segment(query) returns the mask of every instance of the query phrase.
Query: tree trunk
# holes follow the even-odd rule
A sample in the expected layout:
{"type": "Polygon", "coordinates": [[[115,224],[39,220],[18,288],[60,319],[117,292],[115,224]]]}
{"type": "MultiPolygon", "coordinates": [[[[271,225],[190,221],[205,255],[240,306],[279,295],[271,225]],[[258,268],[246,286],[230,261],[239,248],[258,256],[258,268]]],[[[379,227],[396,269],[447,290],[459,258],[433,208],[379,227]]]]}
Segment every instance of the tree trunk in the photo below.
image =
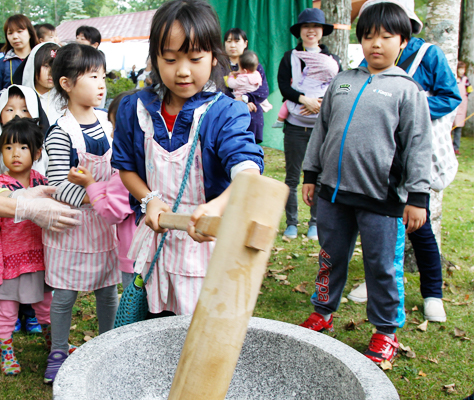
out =
{"type": "MultiPolygon", "coordinates": [[[[468,64],[467,75],[471,83],[474,82],[474,0],[464,0],[463,3],[464,7],[462,15],[463,27],[462,36],[460,42],[461,49],[460,50],[460,59],[468,64]]],[[[471,117],[466,123],[462,133],[467,136],[474,136],[474,117],[471,117]]],[[[474,111],[474,102],[471,98],[468,104],[468,109],[467,116],[471,115],[474,111]]]]}
{"type": "MultiPolygon", "coordinates": [[[[326,23],[336,24],[351,25],[351,12],[352,8],[351,4],[351,0],[321,0],[321,10],[325,12],[326,23]]],[[[348,65],[348,49],[350,34],[350,30],[344,29],[336,29],[328,36],[323,37],[322,41],[320,42],[328,46],[330,53],[334,54],[340,57],[343,69],[346,70],[348,65]]]]}
{"type": "MultiPolygon", "coordinates": [[[[458,54],[458,46],[461,0],[429,0],[427,6],[427,13],[425,25],[425,33],[426,41],[437,45],[442,49],[445,54],[453,73],[456,74],[458,54]]],[[[431,191],[430,200],[431,220],[432,228],[441,252],[441,230],[442,202],[443,192],[438,192],[431,191]]],[[[416,263],[413,254],[411,243],[406,239],[405,269],[408,271],[413,271],[417,270],[416,263]]]]}

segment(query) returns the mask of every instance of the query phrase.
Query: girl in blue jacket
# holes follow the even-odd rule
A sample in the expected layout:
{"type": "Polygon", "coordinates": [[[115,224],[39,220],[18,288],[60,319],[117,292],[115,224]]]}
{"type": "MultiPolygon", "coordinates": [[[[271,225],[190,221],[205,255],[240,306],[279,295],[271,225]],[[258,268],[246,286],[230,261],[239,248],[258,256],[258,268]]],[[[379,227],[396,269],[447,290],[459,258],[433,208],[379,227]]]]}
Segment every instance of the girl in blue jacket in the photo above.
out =
{"type": "MultiPolygon", "coordinates": [[[[250,117],[246,104],[231,99],[216,91],[224,86],[222,76],[217,75],[222,71],[225,60],[220,41],[220,27],[215,13],[206,1],[199,0],[175,0],[164,3],[158,10],[153,18],[150,35],[150,59],[159,83],[155,89],[145,89],[122,100],[117,115],[112,165],[119,170],[123,183],[131,194],[131,205],[137,215],[138,226],[128,257],[136,261],[134,270],[145,277],[164,231],[158,223],[160,213],[169,211],[176,201],[189,157],[193,160],[177,213],[193,213],[193,222],[204,214],[221,215],[227,203],[230,183],[237,173],[244,170],[259,174],[263,169],[263,151],[255,143],[254,135],[247,130],[250,123],[250,117]]],[[[191,225],[187,233],[172,231],[168,233],[158,261],[146,286],[150,313],[163,315],[193,313],[213,247],[212,241],[196,233],[191,225]]]]}

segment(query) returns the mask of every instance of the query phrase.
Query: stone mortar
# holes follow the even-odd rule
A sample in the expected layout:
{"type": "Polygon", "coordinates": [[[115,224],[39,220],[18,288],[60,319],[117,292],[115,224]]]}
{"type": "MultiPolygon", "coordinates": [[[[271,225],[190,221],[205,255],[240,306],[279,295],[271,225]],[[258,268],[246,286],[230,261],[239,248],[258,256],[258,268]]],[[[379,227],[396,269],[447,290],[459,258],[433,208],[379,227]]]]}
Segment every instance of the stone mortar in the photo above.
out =
{"type": "MultiPolygon", "coordinates": [[[[303,400],[308,399],[392,400],[399,399],[397,392],[388,378],[374,363],[352,348],[328,336],[286,323],[253,317],[250,321],[246,338],[226,399],[294,399],[303,400]]],[[[59,371],[54,383],[53,400],[80,400],[111,399],[130,400],[167,399],[184,340],[191,320],[191,315],[150,320],[130,325],[110,331],[86,343],[69,356],[59,371]]]]}

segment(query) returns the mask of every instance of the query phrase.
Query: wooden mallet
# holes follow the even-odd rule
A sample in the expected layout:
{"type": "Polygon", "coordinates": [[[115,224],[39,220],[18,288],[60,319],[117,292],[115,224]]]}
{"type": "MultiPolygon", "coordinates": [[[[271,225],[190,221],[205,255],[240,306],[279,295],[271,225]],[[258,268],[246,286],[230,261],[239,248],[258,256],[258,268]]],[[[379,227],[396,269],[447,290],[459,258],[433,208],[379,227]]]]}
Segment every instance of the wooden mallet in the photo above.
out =
{"type": "MultiPolygon", "coordinates": [[[[193,318],[181,354],[168,399],[177,400],[223,400],[228,390],[247,330],[249,320],[253,312],[276,234],[288,195],[288,187],[281,182],[265,177],[242,172],[236,176],[227,207],[218,228],[216,246],[210,261],[193,318]]],[[[160,215],[160,225],[167,224],[165,214],[160,215]]],[[[216,220],[208,217],[204,224],[215,224],[216,220]]],[[[204,234],[206,230],[201,226],[201,230],[204,234]]]]}

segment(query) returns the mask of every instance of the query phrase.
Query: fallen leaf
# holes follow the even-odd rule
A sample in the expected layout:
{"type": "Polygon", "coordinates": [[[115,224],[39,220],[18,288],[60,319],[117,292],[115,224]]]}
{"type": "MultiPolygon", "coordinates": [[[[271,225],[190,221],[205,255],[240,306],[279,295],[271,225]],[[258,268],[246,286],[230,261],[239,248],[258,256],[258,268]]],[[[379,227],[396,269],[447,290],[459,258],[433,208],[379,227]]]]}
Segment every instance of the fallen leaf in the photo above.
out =
{"type": "Polygon", "coordinates": [[[450,384],[444,385],[442,390],[447,391],[447,393],[454,393],[456,392],[455,387],[455,383],[450,384]]]}
{"type": "Polygon", "coordinates": [[[86,336],[94,337],[95,335],[95,333],[91,331],[85,331],[82,333],[86,336]]]}
{"type": "Polygon", "coordinates": [[[39,367],[39,365],[33,365],[31,367],[30,365],[30,369],[34,372],[37,372],[39,367]]]}
{"type": "Polygon", "coordinates": [[[277,253],[281,251],[285,251],[285,248],[281,247],[273,247],[275,248],[271,249],[277,253]]]}
{"type": "Polygon", "coordinates": [[[400,342],[399,341],[399,346],[400,350],[405,352],[407,351],[411,351],[411,350],[410,346],[405,346],[400,342]]]}
{"type": "Polygon", "coordinates": [[[469,298],[470,297],[469,294],[466,294],[464,299],[467,301],[469,298]]]}
{"type": "Polygon", "coordinates": [[[309,240],[308,238],[304,238],[303,240],[302,238],[302,243],[306,243],[310,241],[309,240]]]}
{"type": "Polygon", "coordinates": [[[409,321],[409,323],[418,325],[422,322],[417,319],[417,318],[413,318],[413,319],[409,321]]]}
{"type": "Polygon", "coordinates": [[[405,377],[402,378],[407,382],[410,383],[409,379],[405,377]]]}
{"type": "Polygon", "coordinates": [[[312,253],[307,255],[309,256],[307,257],[311,257],[318,258],[319,256],[319,254],[317,253],[312,253]]]}
{"type": "Polygon", "coordinates": [[[292,291],[301,293],[309,295],[309,293],[306,288],[306,285],[309,283],[307,282],[303,282],[301,283],[292,289],[292,291]]]}
{"type": "Polygon", "coordinates": [[[86,342],[90,341],[91,339],[92,341],[92,337],[87,335],[85,336],[84,336],[83,340],[86,342]]]}
{"type": "Polygon", "coordinates": [[[467,337],[461,337],[461,341],[470,341],[471,339],[467,337]]]}
{"type": "Polygon", "coordinates": [[[415,305],[412,309],[412,311],[417,311],[418,309],[419,308],[415,305]]]}
{"type": "Polygon", "coordinates": [[[406,354],[403,354],[408,358],[416,358],[416,354],[415,352],[410,350],[411,351],[407,351],[406,354]]]}
{"type": "Polygon", "coordinates": [[[408,282],[408,280],[404,275],[403,280],[404,284],[407,284],[408,282]]]}
{"type": "Polygon", "coordinates": [[[83,314],[82,320],[85,321],[89,320],[95,317],[95,315],[91,314],[93,315],[83,314]]]}
{"type": "Polygon", "coordinates": [[[70,330],[75,330],[77,326],[78,325],[72,325],[70,328],[70,330]]]}
{"type": "Polygon", "coordinates": [[[295,253],[291,253],[292,258],[295,258],[296,259],[300,257],[299,254],[295,253]]]}
{"type": "Polygon", "coordinates": [[[455,301],[447,298],[445,298],[443,296],[442,300],[446,302],[453,302],[455,301]]]}
{"type": "Polygon", "coordinates": [[[291,260],[292,258],[292,256],[291,255],[287,255],[286,258],[287,260],[291,260]]]}
{"type": "Polygon", "coordinates": [[[340,303],[348,303],[348,299],[344,297],[342,297],[340,303]]]}
{"type": "Polygon", "coordinates": [[[417,326],[417,329],[424,332],[427,330],[428,324],[428,320],[425,320],[423,323],[417,326]]]}
{"type": "Polygon", "coordinates": [[[470,304],[467,302],[455,302],[453,303],[452,304],[452,305],[457,306],[464,306],[470,304]]]}
{"type": "Polygon", "coordinates": [[[462,337],[466,336],[466,332],[456,327],[455,326],[454,332],[454,336],[457,337],[462,337]]]}
{"type": "Polygon", "coordinates": [[[23,348],[19,348],[21,349],[15,349],[15,353],[16,352],[20,353],[23,352],[23,348]]]}
{"type": "Polygon", "coordinates": [[[304,300],[299,300],[300,303],[305,303],[308,301],[304,300]]]}
{"type": "Polygon", "coordinates": [[[284,242],[290,243],[292,241],[290,239],[285,236],[283,236],[282,239],[283,243],[284,242]]]}
{"type": "Polygon", "coordinates": [[[273,276],[276,280],[283,281],[287,279],[289,277],[286,275],[273,275],[273,276]]]}
{"type": "Polygon", "coordinates": [[[435,358],[429,358],[428,360],[433,363],[438,364],[438,360],[435,358]]]}
{"type": "Polygon", "coordinates": [[[428,374],[424,373],[421,369],[418,373],[419,376],[426,377],[427,375],[428,374]]]}
{"type": "Polygon", "coordinates": [[[283,280],[285,281],[280,281],[280,285],[291,285],[291,283],[287,280],[283,280]]]}
{"type": "Polygon", "coordinates": [[[382,369],[383,370],[392,370],[392,366],[391,362],[387,360],[383,360],[380,364],[380,366],[382,369]]]}

